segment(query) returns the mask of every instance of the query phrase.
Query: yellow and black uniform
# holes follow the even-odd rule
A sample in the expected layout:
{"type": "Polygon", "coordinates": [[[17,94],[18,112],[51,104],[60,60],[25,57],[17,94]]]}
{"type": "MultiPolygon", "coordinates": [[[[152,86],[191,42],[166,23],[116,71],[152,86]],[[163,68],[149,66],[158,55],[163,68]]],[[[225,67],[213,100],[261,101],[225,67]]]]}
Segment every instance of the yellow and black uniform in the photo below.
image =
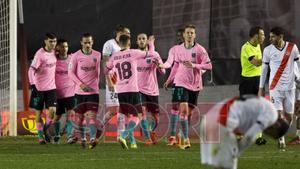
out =
{"type": "Polygon", "coordinates": [[[240,83],[239,87],[240,95],[249,94],[253,94],[257,95],[259,87],[259,81],[261,73],[261,66],[257,66],[253,65],[250,61],[254,58],[258,60],[262,60],[262,55],[260,46],[259,44],[255,46],[250,43],[251,42],[247,42],[242,46],[241,51],[241,64],[242,70],[240,83]]]}

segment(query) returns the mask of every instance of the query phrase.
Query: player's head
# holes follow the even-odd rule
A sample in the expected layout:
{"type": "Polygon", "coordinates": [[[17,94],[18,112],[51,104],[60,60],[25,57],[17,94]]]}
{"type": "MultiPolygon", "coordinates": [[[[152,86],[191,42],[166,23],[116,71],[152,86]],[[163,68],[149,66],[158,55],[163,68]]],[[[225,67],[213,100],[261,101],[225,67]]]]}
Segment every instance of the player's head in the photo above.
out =
{"type": "Polygon", "coordinates": [[[67,57],[68,55],[68,50],[69,48],[67,40],[63,39],[58,39],[57,42],[56,49],[58,56],[63,56],[67,57]]]}
{"type": "Polygon", "coordinates": [[[283,41],[284,33],[284,29],[280,27],[275,27],[271,29],[270,34],[270,39],[269,37],[270,42],[274,45],[277,45],[281,42],[279,41],[283,41]]]}
{"type": "Polygon", "coordinates": [[[130,31],[130,29],[129,28],[122,25],[117,25],[115,31],[115,38],[118,42],[119,41],[119,37],[124,34],[129,36],[130,37],[131,36],[130,31]]]}
{"type": "Polygon", "coordinates": [[[265,37],[264,31],[262,27],[258,26],[255,26],[251,28],[249,32],[249,36],[252,40],[253,39],[254,42],[258,44],[263,44],[265,37]]]}
{"type": "Polygon", "coordinates": [[[84,33],[81,37],[81,41],[80,42],[82,46],[82,49],[85,51],[90,52],[92,49],[93,43],[93,39],[92,35],[88,33],[84,33]]]}
{"type": "Polygon", "coordinates": [[[144,33],[140,33],[139,35],[138,33],[137,40],[137,44],[139,49],[141,50],[145,50],[146,49],[148,44],[147,43],[148,38],[146,34],[144,33]]]}
{"type": "Polygon", "coordinates": [[[185,26],[184,29],[183,36],[185,43],[190,43],[195,42],[196,34],[196,29],[195,25],[189,24],[185,26]]]}
{"type": "Polygon", "coordinates": [[[50,51],[54,49],[55,49],[55,48],[57,41],[56,35],[53,33],[46,33],[44,38],[45,48],[46,50],[50,51]]]}
{"type": "Polygon", "coordinates": [[[176,44],[180,44],[184,42],[183,34],[184,30],[183,28],[179,28],[178,30],[177,28],[176,35],[176,44]]]}
{"type": "Polygon", "coordinates": [[[125,34],[121,35],[120,34],[119,40],[119,44],[122,49],[130,48],[130,36],[129,36],[125,34]]]}
{"type": "Polygon", "coordinates": [[[265,134],[270,136],[275,139],[277,139],[285,135],[285,134],[288,130],[290,125],[289,124],[286,119],[278,118],[276,122],[272,125],[265,129],[264,132],[265,134]]]}

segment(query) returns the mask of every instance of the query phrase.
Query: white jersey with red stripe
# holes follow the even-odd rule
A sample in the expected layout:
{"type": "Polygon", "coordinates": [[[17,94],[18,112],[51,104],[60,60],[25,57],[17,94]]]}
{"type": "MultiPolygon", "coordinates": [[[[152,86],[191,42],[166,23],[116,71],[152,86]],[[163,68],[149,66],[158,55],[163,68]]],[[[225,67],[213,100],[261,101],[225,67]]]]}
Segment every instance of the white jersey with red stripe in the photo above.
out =
{"type": "MultiPolygon", "coordinates": [[[[281,64],[287,49],[287,47],[290,42],[285,42],[285,45],[283,49],[279,49],[275,46],[272,44],[266,47],[263,52],[263,58],[262,62],[265,64],[269,64],[270,69],[270,73],[269,84],[270,86],[274,78],[279,78],[279,80],[277,84],[274,89],[274,90],[285,91],[293,89],[295,89],[295,80],[294,65],[295,61],[299,61],[299,53],[298,49],[296,45],[294,45],[291,52],[287,63],[281,76],[279,77],[275,77],[277,71],[281,64]]],[[[264,82],[264,80],[263,79],[260,83],[260,87],[262,87],[264,82]]],[[[261,76],[265,76],[267,75],[263,75],[261,76]]]]}
{"type": "Polygon", "coordinates": [[[271,102],[262,97],[249,96],[245,96],[239,99],[235,98],[222,101],[211,108],[205,115],[200,125],[201,147],[201,160],[202,164],[206,164],[214,166],[233,169],[237,169],[237,159],[243,150],[249,146],[255,139],[257,134],[276,122],[278,114],[271,102]],[[245,144],[238,143],[236,137],[236,133],[243,134],[244,136],[241,142],[244,142],[243,139],[250,140],[252,141],[245,144]]]}
{"type": "Polygon", "coordinates": [[[278,115],[277,111],[271,102],[262,97],[257,97],[253,96],[249,97],[245,96],[245,99],[235,99],[232,104],[227,107],[227,113],[223,114],[221,113],[222,107],[230,100],[225,100],[217,104],[205,114],[206,121],[208,126],[214,125],[219,126],[220,122],[219,121],[221,114],[222,114],[222,118],[225,118],[226,122],[225,126],[228,130],[232,132],[237,131],[244,134],[255,124],[258,122],[261,126],[261,130],[263,130],[274,123],[278,119],[278,115]]]}
{"type": "Polygon", "coordinates": [[[252,126],[253,124],[258,123],[262,126],[261,130],[265,129],[276,121],[278,117],[278,115],[277,111],[271,102],[262,97],[255,97],[244,100],[237,100],[233,103],[229,109],[229,111],[227,119],[227,126],[226,126],[230,131],[234,131],[234,130],[238,131],[242,133],[246,133],[252,126]]]}

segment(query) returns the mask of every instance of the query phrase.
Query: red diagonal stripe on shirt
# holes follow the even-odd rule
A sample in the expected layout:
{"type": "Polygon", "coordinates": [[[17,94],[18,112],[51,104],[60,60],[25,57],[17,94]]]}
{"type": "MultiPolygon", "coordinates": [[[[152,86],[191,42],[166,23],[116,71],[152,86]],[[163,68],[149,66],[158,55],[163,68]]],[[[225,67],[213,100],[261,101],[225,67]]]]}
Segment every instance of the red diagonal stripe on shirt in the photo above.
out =
{"type": "Polygon", "coordinates": [[[280,78],[283,73],[286,66],[288,62],[290,54],[291,54],[292,49],[294,45],[294,44],[289,42],[283,58],[281,63],[275,75],[272,80],[270,87],[270,90],[273,90],[276,86],[280,78]]]}

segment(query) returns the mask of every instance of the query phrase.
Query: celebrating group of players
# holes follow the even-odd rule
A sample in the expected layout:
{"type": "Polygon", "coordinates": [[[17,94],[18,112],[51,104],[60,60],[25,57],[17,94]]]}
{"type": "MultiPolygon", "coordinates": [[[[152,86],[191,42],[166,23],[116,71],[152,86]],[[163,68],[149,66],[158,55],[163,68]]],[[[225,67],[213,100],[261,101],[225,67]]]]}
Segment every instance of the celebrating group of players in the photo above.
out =
{"type": "MultiPolygon", "coordinates": [[[[86,131],[89,130],[89,148],[95,148],[106,124],[114,115],[118,115],[118,140],[123,148],[128,149],[127,137],[130,143],[130,148],[138,148],[133,132],[136,126],[140,123],[145,139],[145,144],[154,144],[157,138],[155,131],[159,122],[159,104],[158,100],[159,92],[157,78],[157,71],[164,74],[166,68],[172,68],[168,79],[163,86],[167,87],[173,81],[172,92],[172,107],[170,111],[170,123],[168,145],[176,145],[176,137],[177,123],[180,122],[180,126],[184,140],[180,148],[186,149],[191,146],[189,138],[189,118],[197,104],[198,93],[202,88],[202,74],[213,68],[206,50],[199,44],[195,42],[196,34],[196,26],[189,24],[179,31],[179,42],[170,49],[167,61],[163,63],[159,55],[155,50],[153,36],[148,37],[145,33],[138,34],[137,39],[138,49],[130,49],[131,39],[129,28],[118,25],[115,31],[115,38],[109,40],[104,44],[102,54],[92,48],[93,44],[93,37],[89,33],[83,34],[80,40],[82,48],[72,54],[68,55],[68,41],[61,39],[57,39],[54,34],[47,33],[44,39],[45,46],[37,51],[35,55],[29,70],[29,77],[32,91],[30,106],[36,113],[36,121],[38,133],[38,140],[41,145],[51,141],[48,131],[49,126],[53,124],[55,134],[53,141],[58,144],[61,135],[59,119],[63,113],[67,112],[67,121],[66,126],[68,138],[67,143],[75,143],[78,138],[75,134],[74,127],[80,131],[82,147],[87,147],[86,131]],[[102,61],[106,82],[105,107],[106,112],[102,120],[96,117],[99,110],[99,89],[100,67],[102,61]],[[41,115],[43,108],[47,109],[46,123],[42,121],[41,115]],[[147,118],[148,111],[152,114],[153,120],[151,124],[147,118]]],[[[226,100],[212,108],[201,123],[202,163],[212,165],[216,167],[232,168],[236,166],[236,157],[253,141],[255,134],[264,131],[275,138],[281,137],[288,128],[285,122],[291,120],[290,116],[281,112],[291,113],[293,109],[295,86],[294,62],[300,63],[298,59],[299,53],[295,44],[283,41],[283,34],[279,28],[271,29],[270,38],[272,44],[264,49],[264,53],[262,70],[263,74],[260,79],[261,96],[269,64],[271,69],[270,82],[270,93],[273,104],[261,97],[247,96],[226,100]],[[214,140],[215,134],[220,132],[221,144],[211,144],[214,140]],[[236,135],[244,135],[240,141],[236,141],[236,135]],[[279,118],[276,110],[280,111],[279,118]]],[[[253,62],[254,56],[247,60],[253,62]]]]}
{"type": "Polygon", "coordinates": [[[180,122],[184,139],[183,149],[190,148],[188,133],[188,116],[197,102],[198,93],[202,88],[202,73],[212,68],[207,52],[201,45],[195,42],[196,34],[196,26],[187,24],[181,32],[181,41],[170,50],[167,62],[163,63],[158,53],[154,51],[154,36],[149,37],[144,33],[138,34],[137,39],[138,49],[130,49],[131,44],[129,27],[117,26],[114,38],[106,42],[103,47],[103,55],[92,48],[93,44],[93,36],[87,33],[83,34],[80,41],[82,48],[73,54],[68,55],[68,42],[63,39],[57,39],[53,33],[47,33],[44,39],[45,46],[37,51],[35,55],[29,70],[29,76],[32,92],[30,106],[36,113],[36,121],[38,133],[38,142],[43,145],[51,139],[47,131],[50,125],[54,124],[54,142],[58,144],[60,137],[60,116],[67,111],[67,121],[66,126],[68,138],[67,142],[71,144],[77,141],[74,131],[74,125],[81,131],[81,139],[83,147],[87,146],[86,129],[88,129],[90,137],[89,144],[90,148],[94,148],[97,144],[97,140],[102,134],[103,128],[114,115],[118,114],[118,140],[124,148],[128,148],[126,138],[129,137],[130,148],[138,148],[133,133],[134,128],[140,123],[145,137],[145,144],[155,144],[157,136],[155,130],[159,122],[159,113],[158,98],[159,92],[156,72],[165,73],[165,68],[169,68],[173,65],[171,73],[165,86],[174,81],[173,94],[170,127],[171,127],[168,145],[176,145],[175,137],[178,120],[180,122]],[[100,61],[104,62],[104,71],[106,82],[106,92],[105,105],[107,111],[101,121],[97,119],[99,96],[100,61]],[[42,121],[41,115],[43,108],[47,109],[46,123],[42,121]],[[149,111],[154,119],[150,125],[147,116],[149,111]]]}

